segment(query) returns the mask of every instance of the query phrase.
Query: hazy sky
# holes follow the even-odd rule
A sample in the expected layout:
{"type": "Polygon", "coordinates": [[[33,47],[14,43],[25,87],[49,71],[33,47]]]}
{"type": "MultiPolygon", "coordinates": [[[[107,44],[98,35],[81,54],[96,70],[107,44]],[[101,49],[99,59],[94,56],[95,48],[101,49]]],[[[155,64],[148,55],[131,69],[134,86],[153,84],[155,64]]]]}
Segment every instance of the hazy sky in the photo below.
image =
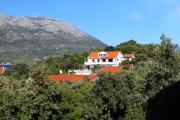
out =
{"type": "Polygon", "coordinates": [[[112,45],[116,45],[122,42],[126,41],[130,39],[134,39],[141,43],[160,43],[160,34],[164,33],[173,39],[174,42],[180,44],[180,0],[0,0],[0,13],[9,15],[28,16],[47,16],[63,20],[75,25],[84,31],[94,36],[107,44],[112,45]]]}

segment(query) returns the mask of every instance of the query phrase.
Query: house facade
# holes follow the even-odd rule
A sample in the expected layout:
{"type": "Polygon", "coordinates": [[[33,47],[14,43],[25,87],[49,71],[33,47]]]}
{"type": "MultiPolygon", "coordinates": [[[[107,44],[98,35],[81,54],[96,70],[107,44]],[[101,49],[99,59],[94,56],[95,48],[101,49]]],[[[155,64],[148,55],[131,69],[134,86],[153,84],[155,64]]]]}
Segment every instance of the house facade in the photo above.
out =
{"type": "Polygon", "coordinates": [[[108,65],[115,66],[119,66],[119,65],[123,60],[124,58],[122,53],[120,52],[122,51],[102,51],[100,52],[94,51],[89,54],[91,55],[89,55],[84,63],[84,65],[88,66],[101,65],[108,65]]]}

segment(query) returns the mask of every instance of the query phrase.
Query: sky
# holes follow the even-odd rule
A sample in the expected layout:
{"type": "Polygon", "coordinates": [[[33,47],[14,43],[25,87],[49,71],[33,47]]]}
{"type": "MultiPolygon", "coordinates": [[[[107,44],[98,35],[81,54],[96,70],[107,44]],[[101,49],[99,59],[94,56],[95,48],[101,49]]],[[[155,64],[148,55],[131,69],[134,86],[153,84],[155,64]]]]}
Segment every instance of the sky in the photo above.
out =
{"type": "Polygon", "coordinates": [[[165,34],[173,40],[173,42],[180,45],[180,0],[0,0],[0,13],[12,16],[44,16],[63,20],[72,24],[76,26],[82,30],[92,35],[105,43],[109,45],[116,45],[123,42],[133,39],[142,44],[155,43],[160,43],[160,37],[163,32],[165,34]]]}

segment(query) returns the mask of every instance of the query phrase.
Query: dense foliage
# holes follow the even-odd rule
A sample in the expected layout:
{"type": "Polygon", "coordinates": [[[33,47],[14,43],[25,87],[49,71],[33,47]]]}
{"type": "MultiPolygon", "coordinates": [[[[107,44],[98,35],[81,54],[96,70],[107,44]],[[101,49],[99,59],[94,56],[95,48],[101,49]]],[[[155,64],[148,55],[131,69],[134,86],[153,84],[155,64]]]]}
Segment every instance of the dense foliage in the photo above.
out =
{"type": "Polygon", "coordinates": [[[153,57],[151,61],[149,61],[149,71],[148,71],[146,76],[147,82],[146,88],[147,88],[148,93],[150,96],[158,92],[162,89],[166,87],[179,80],[178,76],[180,69],[178,57],[177,53],[175,50],[177,46],[171,43],[171,42],[170,38],[169,38],[164,35],[162,35],[161,37],[162,43],[161,41],[161,46],[157,47],[154,51],[154,53],[153,57]]]}
{"type": "MultiPolygon", "coordinates": [[[[153,116],[160,118],[156,112],[161,113],[168,113],[167,110],[175,109],[176,105],[173,102],[173,108],[169,107],[162,107],[162,105],[167,105],[167,103],[172,102],[177,98],[173,97],[180,92],[177,91],[180,87],[171,88],[172,84],[176,84],[176,82],[180,81],[180,53],[176,51],[176,45],[172,44],[171,40],[163,34],[161,37],[162,41],[160,45],[141,45],[132,40],[121,44],[115,47],[111,46],[104,49],[108,51],[115,50],[120,50],[127,53],[132,51],[136,53],[136,57],[133,61],[129,62],[126,61],[122,63],[123,65],[134,64],[133,69],[127,69],[115,74],[111,73],[101,73],[96,81],[90,81],[86,79],[80,82],[51,82],[46,80],[46,76],[52,74],[59,74],[59,69],[63,69],[63,73],[67,73],[69,69],[75,69],[83,65],[84,59],[88,54],[87,52],[73,55],[65,55],[61,58],[49,58],[46,60],[38,61],[34,62],[29,66],[25,64],[18,64],[12,69],[0,76],[0,119],[5,120],[11,119],[14,120],[18,119],[23,120],[65,120],[146,120],[144,119],[153,120],[153,116]],[[29,82],[27,77],[31,77],[36,82],[29,82]],[[167,98],[167,101],[157,103],[156,101],[162,101],[167,98]],[[173,93],[174,88],[177,92],[173,93]],[[160,108],[165,108],[164,111],[160,108]],[[170,88],[170,92],[167,92],[170,88]]],[[[176,117],[171,117],[171,120],[176,120],[176,117]]],[[[175,111],[172,115],[177,113],[175,111]]]]}
{"type": "Polygon", "coordinates": [[[84,99],[85,99],[84,95],[71,87],[66,83],[63,84],[47,82],[40,86],[36,84],[27,84],[22,81],[16,81],[8,79],[1,77],[0,87],[1,85],[0,94],[1,99],[0,102],[0,117],[2,120],[11,119],[23,119],[21,120],[30,119],[36,120],[39,119],[73,119],[78,120],[82,118],[82,114],[81,114],[85,105],[84,103],[84,99]]]}
{"type": "Polygon", "coordinates": [[[125,81],[121,80],[120,80],[119,76],[108,74],[107,75],[101,76],[100,77],[98,81],[95,84],[90,92],[90,94],[88,100],[87,99],[88,106],[87,110],[85,112],[85,118],[88,119],[111,119],[118,119],[123,118],[127,109],[129,98],[128,94],[130,94],[131,90],[126,86],[125,81]]]}

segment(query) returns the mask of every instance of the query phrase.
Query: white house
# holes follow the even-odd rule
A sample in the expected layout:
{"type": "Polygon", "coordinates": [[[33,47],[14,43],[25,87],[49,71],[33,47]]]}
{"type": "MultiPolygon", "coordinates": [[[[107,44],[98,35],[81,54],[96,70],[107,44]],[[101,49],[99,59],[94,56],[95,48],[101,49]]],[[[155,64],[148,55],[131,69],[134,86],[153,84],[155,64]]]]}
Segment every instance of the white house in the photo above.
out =
{"type": "Polygon", "coordinates": [[[115,66],[119,66],[119,64],[124,60],[123,53],[122,55],[121,51],[102,51],[100,52],[95,51],[91,52],[89,56],[88,55],[87,59],[84,64],[87,66],[100,65],[108,65],[115,66]]]}

